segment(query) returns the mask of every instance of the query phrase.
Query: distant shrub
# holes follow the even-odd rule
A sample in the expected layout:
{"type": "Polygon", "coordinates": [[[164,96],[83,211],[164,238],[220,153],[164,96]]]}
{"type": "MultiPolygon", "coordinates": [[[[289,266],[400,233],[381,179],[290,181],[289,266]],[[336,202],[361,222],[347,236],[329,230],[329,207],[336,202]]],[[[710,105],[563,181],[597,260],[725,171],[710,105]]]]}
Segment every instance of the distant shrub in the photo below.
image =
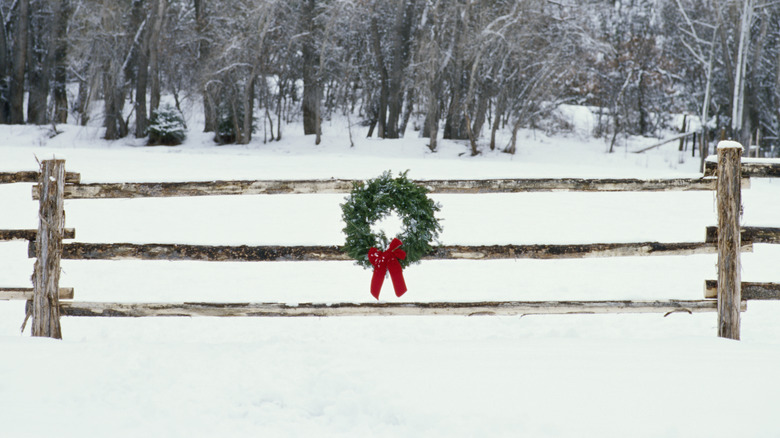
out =
{"type": "Polygon", "coordinates": [[[186,125],[180,112],[175,108],[166,104],[154,111],[149,121],[149,125],[147,131],[149,138],[148,145],[165,145],[172,146],[182,144],[186,137],[186,125]]]}
{"type": "Polygon", "coordinates": [[[235,143],[237,135],[236,134],[236,121],[231,111],[223,107],[219,107],[217,113],[217,129],[214,140],[219,144],[226,144],[235,143]]]}
{"type": "MultiPolygon", "coordinates": [[[[236,143],[240,137],[247,138],[249,133],[243,132],[244,114],[242,105],[232,105],[224,101],[217,107],[216,113],[217,117],[217,129],[215,133],[214,141],[220,145],[236,143]],[[240,130],[237,133],[236,129],[240,130]]],[[[253,118],[251,125],[251,133],[255,133],[257,129],[256,122],[253,118]]]]}

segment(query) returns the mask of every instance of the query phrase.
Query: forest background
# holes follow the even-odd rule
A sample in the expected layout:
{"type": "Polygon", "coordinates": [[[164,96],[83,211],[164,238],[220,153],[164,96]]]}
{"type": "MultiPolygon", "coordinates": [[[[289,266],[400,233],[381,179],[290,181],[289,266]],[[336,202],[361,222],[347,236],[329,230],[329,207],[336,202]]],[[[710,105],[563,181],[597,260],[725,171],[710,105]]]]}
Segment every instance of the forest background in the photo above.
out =
{"type": "Polygon", "coordinates": [[[478,139],[486,147],[514,153],[518,129],[531,127],[556,134],[571,129],[566,120],[555,116],[555,108],[564,103],[590,107],[597,119],[592,135],[605,138],[611,152],[617,138],[624,135],[660,136],[674,114],[690,114],[704,121],[702,134],[709,142],[727,137],[773,149],[780,133],[780,2],[757,3],[752,0],[321,0],[0,0],[0,124],[90,123],[90,115],[101,114],[106,139],[148,135],[149,120],[161,109],[161,96],[169,96],[179,112],[186,102],[197,102],[203,111],[204,131],[213,132],[216,143],[249,143],[259,124],[263,124],[265,141],[280,140],[290,121],[320,142],[323,120],[345,115],[350,126],[368,126],[368,135],[391,139],[415,134],[430,139],[429,148],[436,151],[438,138],[467,140],[473,155],[479,153],[478,139]],[[509,142],[496,146],[496,131],[507,128],[509,142]]]}

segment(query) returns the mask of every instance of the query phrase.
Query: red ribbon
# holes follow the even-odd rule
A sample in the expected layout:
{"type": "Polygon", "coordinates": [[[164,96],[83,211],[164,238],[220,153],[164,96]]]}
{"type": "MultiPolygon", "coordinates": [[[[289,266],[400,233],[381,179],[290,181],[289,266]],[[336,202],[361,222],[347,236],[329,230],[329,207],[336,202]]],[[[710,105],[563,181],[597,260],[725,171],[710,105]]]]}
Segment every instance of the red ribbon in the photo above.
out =
{"type": "Polygon", "coordinates": [[[406,252],[398,248],[403,244],[398,238],[394,238],[386,251],[380,251],[374,247],[370,248],[368,252],[368,259],[374,267],[373,277],[371,283],[371,293],[378,301],[380,291],[384,281],[386,273],[389,271],[397,298],[401,296],[408,290],[403,277],[401,264],[398,260],[406,259],[406,252]]]}

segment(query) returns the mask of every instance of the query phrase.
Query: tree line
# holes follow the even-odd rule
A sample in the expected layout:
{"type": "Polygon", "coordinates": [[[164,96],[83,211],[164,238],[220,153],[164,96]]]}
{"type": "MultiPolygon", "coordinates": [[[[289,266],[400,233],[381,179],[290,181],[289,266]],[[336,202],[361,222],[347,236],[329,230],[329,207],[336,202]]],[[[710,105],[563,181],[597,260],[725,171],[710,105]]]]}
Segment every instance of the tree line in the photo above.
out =
{"type": "Polygon", "coordinates": [[[159,109],[162,95],[171,95],[177,107],[185,100],[202,100],[204,127],[220,143],[249,143],[259,123],[265,127],[265,141],[280,140],[289,121],[302,119],[304,132],[320,142],[323,120],[339,114],[367,127],[369,137],[398,138],[415,131],[430,140],[429,147],[435,151],[437,138],[468,140],[473,154],[478,153],[478,138],[491,148],[514,152],[519,128],[532,127],[553,132],[567,129],[567,122],[553,116],[561,102],[588,106],[598,115],[594,135],[605,137],[613,146],[619,135],[654,135],[667,125],[671,113],[690,113],[707,121],[706,130],[747,142],[752,134],[771,141],[780,135],[780,3],[751,0],[133,0],[0,0],[0,124],[88,123],[95,105],[101,102],[105,139],[146,135],[150,115],[159,109]],[[506,128],[512,134],[507,144],[496,145],[496,131],[506,128]]]}

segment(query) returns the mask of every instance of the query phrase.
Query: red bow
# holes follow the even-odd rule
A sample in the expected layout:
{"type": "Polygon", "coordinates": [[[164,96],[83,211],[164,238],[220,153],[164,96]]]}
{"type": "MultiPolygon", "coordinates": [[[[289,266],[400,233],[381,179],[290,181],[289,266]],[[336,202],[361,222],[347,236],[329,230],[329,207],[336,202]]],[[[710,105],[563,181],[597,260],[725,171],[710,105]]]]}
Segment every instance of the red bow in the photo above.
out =
{"type": "Polygon", "coordinates": [[[374,247],[370,248],[368,252],[368,258],[370,263],[375,267],[371,283],[371,293],[378,301],[380,291],[382,287],[388,269],[394,288],[397,297],[402,296],[407,290],[402,272],[402,268],[399,261],[405,259],[406,255],[405,251],[398,248],[403,244],[398,238],[394,238],[386,251],[380,251],[374,247]]]}

